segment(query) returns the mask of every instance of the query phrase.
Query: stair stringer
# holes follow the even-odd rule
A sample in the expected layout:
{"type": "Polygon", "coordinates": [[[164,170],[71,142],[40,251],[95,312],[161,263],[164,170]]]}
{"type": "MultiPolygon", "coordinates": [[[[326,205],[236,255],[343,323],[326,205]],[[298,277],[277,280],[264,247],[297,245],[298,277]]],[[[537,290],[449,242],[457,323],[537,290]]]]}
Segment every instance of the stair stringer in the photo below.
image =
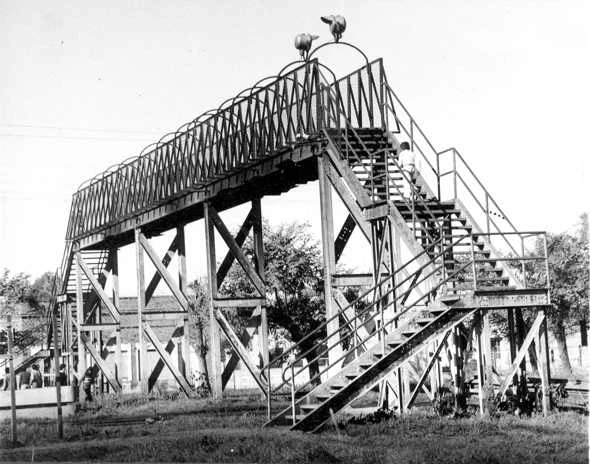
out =
{"type": "MultiPolygon", "coordinates": [[[[459,311],[450,308],[421,330],[406,340],[399,346],[378,361],[339,391],[291,427],[292,430],[304,430],[318,432],[330,418],[332,413],[336,413],[351,405],[353,401],[367,393],[388,376],[396,369],[400,367],[420,351],[431,341],[464,320],[477,310],[472,310],[467,312],[459,311]]],[[[376,352],[380,352],[380,346],[375,346],[357,359],[355,363],[350,364],[346,369],[358,368],[360,363],[369,361],[376,352]]]]}
{"type": "MultiPolygon", "coordinates": [[[[497,263],[510,279],[509,283],[513,285],[518,289],[524,289],[525,287],[523,282],[505,262],[500,261],[501,255],[492,244],[487,235],[480,235],[483,242],[488,248],[492,256],[500,259],[497,263]]],[[[483,230],[470,213],[459,198],[455,199],[456,206],[462,213],[475,232],[478,233],[484,234],[483,230]]]]}

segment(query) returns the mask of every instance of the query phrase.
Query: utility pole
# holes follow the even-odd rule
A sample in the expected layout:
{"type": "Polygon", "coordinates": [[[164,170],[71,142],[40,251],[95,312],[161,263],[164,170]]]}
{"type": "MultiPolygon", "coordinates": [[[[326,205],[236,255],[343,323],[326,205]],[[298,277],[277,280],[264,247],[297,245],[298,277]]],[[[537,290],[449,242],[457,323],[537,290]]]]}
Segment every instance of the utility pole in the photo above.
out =
{"type": "Polygon", "coordinates": [[[62,414],[61,391],[61,383],[59,374],[60,354],[60,343],[58,335],[55,310],[55,306],[53,304],[50,308],[51,314],[51,319],[53,336],[54,350],[55,381],[56,391],[57,417],[57,426],[58,438],[63,439],[63,419],[62,414]]]}
{"type": "Polygon", "coordinates": [[[8,356],[10,375],[11,408],[11,436],[13,445],[17,445],[17,434],[16,411],[16,406],[15,389],[16,381],[13,362],[13,343],[12,320],[11,315],[7,315],[7,322],[8,356]]]}

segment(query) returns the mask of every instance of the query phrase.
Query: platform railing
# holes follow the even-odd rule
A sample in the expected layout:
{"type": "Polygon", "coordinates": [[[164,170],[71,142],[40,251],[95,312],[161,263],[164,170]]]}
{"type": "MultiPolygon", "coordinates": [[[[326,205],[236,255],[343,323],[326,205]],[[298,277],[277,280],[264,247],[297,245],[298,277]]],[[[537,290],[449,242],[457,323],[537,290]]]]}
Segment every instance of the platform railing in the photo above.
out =
{"type": "Polygon", "coordinates": [[[278,77],[268,84],[247,89],[215,111],[206,113],[160,142],[145,153],[101,174],[79,189],[73,196],[67,235],[67,239],[82,237],[184,194],[201,189],[215,179],[229,174],[233,170],[263,158],[267,155],[290,146],[306,134],[312,134],[318,132],[317,71],[317,61],[312,60],[278,77]]]}

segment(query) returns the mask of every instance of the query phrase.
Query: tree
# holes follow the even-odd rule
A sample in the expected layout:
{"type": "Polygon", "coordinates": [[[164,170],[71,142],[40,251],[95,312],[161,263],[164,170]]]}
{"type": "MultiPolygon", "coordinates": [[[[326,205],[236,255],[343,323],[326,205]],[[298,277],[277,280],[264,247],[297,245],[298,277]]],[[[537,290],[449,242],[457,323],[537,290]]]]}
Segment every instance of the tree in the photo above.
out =
{"type": "MultiPolygon", "coordinates": [[[[265,254],[265,274],[268,302],[267,309],[270,330],[276,332],[284,330],[292,342],[297,343],[325,321],[325,306],[323,298],[323,276],[321,260],[321,251],[318,243],[309,232],[309,225],[300,223],[283,224],[273,229],[266,221],[263,225],[263,238],[265,254]]],[[[233,296],[254,295],[254,288],[239,265],[234,264],[221,288],[221,292],[233,296]]],[[[325,336],[324,332],[318,330],[314,335],[306,339],[300,347],[308,362],[312,378],[319,372],[317,356],[317,341],[325,336]]],[[[252,241],[248,239],[244,245],[245,255],[254,257],[252,241]]]]}
{"type": "Polygon", "coordinates": [[[582,223],[586,220],[586,225],[574,235],[566,233],[548,235],[548,253],[551,287],[551,299],[552,305],[548,313],[551,329],[556,341],[556,361],[559,369],[563,369],[567,373],[571,373],[571,367],[566,344],[566,335],[573,327],[577,327],[581,321],[586,321],[588,312],[589,258],[589,251],[587,229],[587,216],[582,216],[582,223]]]}
{"type": "Polygon", "coordinates": [[[189,321],[195,330],[190,330],[190,338],[189,342],[193,345],[196,355],[196,364],[193,369],[195,372],[195,380],[197,391],[199,388],[209,391],[208,372],[206,357],[208,350],[208,340],[206,328],[209,322],[209,298],[206,286],[198,280],[196,280],[189,285],[189,296],[190,308],[189,321]]]}

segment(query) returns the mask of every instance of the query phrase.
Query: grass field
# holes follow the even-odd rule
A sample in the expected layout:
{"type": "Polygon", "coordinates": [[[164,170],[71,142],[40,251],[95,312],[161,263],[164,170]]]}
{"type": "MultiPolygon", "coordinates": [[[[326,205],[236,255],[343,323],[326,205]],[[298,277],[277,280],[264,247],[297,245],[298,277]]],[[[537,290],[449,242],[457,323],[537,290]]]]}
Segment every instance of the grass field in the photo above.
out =
{"type": "MultiPolygon", "coordinates": [[[[546,417],[517,418],[510,416],[485,420],[477,418],[458,419],[440,418],[418,411],[401,419],[396,418],[372,425],[346,425],[337,432],[333,427],[318,435],[291,432],[284,428],[261,428],[266,416],[263,404],[254,400],[214,403],[203,400],[148,400],[130,397],[121,399],[97,402],[91,410],[83,411],[72,421],[65,422],[65,439],[59,442],[55,438],[55,423],[22,421],[18,427],[19,439],[24,445],[16,449],[0,448],[0,461],[38,461],[215,462],[308,463],[462,463],[480,462],[491,463],[533,463],[553,462],[576,463],[588,462],[588,417],[575,413],[559,413],[546,417]],[[119,425],[113,425],[114,421],[129,421],[119,425]]],[[[0,425],[3,438],[9,435],[9,422],[0,425]]]]}

